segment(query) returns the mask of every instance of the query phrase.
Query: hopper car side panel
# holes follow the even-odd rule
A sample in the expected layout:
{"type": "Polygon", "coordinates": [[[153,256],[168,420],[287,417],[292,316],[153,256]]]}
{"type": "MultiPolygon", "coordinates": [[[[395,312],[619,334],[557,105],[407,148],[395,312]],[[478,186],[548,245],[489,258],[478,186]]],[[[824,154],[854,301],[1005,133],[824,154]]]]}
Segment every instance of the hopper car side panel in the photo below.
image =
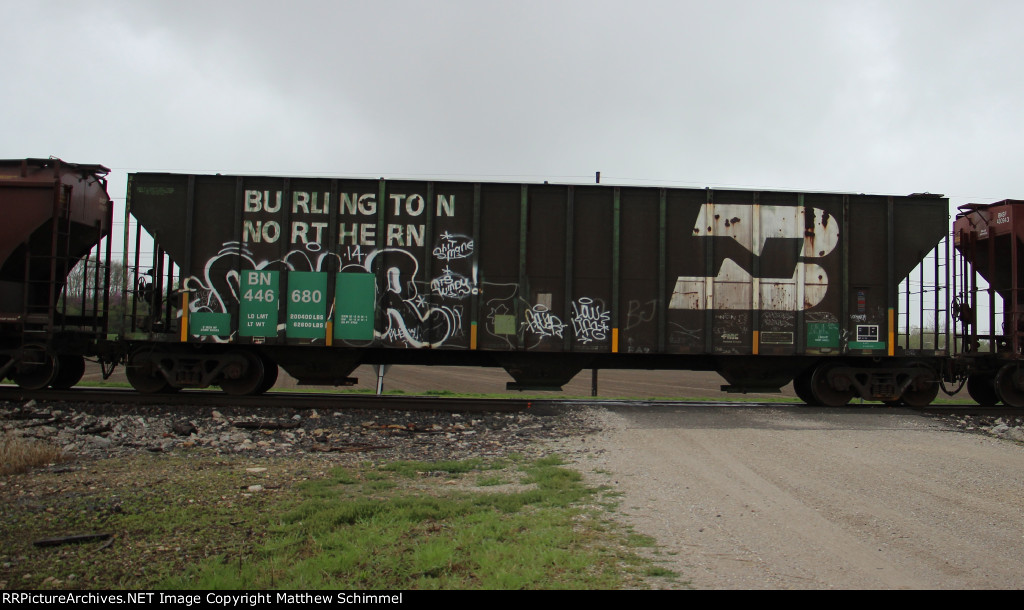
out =
{"type": "MultiPolygon", "coordinates": [[[[886,197],[842,194],[559,185],[136,174],[131,177],[130,210],[182,270],[180,303],[188,309],[164,339],[219,348],[252,345],[300,378],[341,379],[360,362],[417,362],[504,366],[520,387],[559,387],[583,367],[698,368],[719,370],[736,390],[779,387],[821,358],[895,356],[896,285],[947,234],[947,200],[935,197],[886,197]],[[318,372],[310,369],[306,349],[324,361],[318,372]]],[[[852,369],[831,373],[826,383],[843,385],[837,377],[860,375],[852,369]]]]}

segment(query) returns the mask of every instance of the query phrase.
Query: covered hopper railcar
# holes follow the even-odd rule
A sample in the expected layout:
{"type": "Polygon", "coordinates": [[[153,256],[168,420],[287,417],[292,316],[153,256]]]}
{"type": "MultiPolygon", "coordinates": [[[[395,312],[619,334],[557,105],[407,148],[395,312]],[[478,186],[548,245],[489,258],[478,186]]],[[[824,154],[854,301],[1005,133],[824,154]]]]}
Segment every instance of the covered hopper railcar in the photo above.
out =
{"type": "Polygon", "coordinates": [[[128,213],[155,242],[153,259],[146,261],[143,231],[125,228],[126,243],[136,243],[125,272],[128,322],[123,335],[129,379],[142,392],[213,384],[237,394],[259,393],[272,385],[279,365],[303,383],[344,384],[358,364],[437,364],[504,367],[513,377],[512,388],[558,389],[584,368],[718,370],[732,391],[775,390],[792,381],[804,401],[839,406],[855,396],[924,405],[936,396],[950,341],[899,342],[898,318],[925,303],[901,297],[899,285],[949,233],[948,200],[931,194],[900,197],[848,194],[577,185],[303,178],[137,173],[129,178],[128,213]]]}
{"type": "Polygon", "coordinates": [[[966,378],[967,389],[972,398],[982,405],[993,405],[999,402],[1016,407],[1024,407],[1024,370],[1020,365],[1024,352],[1024,265],[1024,201],[1004,200],[989,205],[971,204],[961,206],[953,226],[953,243],[959,255],[951,260],[959,269],[954,276],[956,296],[951,304],[951,315],[957,326],[955,350],[957,372],[966,378]]]}
{"type": "Polygon", "coordinates": [[[109,265],[113,207],[106,190],[107,167],[65,163],[57,159],[26,159],[0,162],[0,370],[0,378],[9,377],[25,388],[71,387],[82,378],[86,355],[97,355],[107,331],[110,276],[109,265]],[[103,255],[82,261],[95,247],[103,255]]]}

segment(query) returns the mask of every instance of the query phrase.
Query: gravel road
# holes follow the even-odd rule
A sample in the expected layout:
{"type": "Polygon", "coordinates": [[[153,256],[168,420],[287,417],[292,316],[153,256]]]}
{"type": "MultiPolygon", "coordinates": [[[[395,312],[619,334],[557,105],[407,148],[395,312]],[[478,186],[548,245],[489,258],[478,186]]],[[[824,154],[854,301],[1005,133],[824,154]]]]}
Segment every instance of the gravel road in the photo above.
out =
{"type": "Polygon", "coordinates": [[[661,548],[658,557],[692,587],[722,589],[903,589],[1024,588],[1024,444],[962,431],[941,421],[899,409],[825,410],[802,407],[757,408],[735,407],[627,407],[594,409],[591,413],[600,432],[564,441],[563,451],[578,457],[581,469],[600,483],[610,484],[623,494],[620,510],[623,518],[640,532],[656,538],[661,548]]]}

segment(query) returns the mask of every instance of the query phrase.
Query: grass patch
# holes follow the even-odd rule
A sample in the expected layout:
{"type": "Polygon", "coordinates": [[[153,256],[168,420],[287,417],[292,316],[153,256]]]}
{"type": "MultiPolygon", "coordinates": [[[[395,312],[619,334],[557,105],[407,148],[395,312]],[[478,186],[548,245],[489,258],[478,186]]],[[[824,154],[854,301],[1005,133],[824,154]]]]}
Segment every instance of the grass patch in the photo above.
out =
{"type": "Polygon", "coordinates": [[[195,452],[115,460],[0,479],[0,588],[179,589],[609,589],[640,586],[655,564],[634,554],[628,534],[606,520],[600,507],[604,491],[585,486],[578,472],[565,468],[559,458],[384,463],[328,468],[316,458],[284,461],[208,456],[195,452]],[[98,543],[36,549],[31,541],[65,534],[112,532],[113,543],[105,547],[98,543]],[[519,483],[503,493],[488,487],[506,483],[519,483]],[[30,494],[12,493],[30,487],[30,494]]]}
{"type": "Polygon", "coordinates": [[[628,535],[627,541],[631,546],[640,547],[650,547],[652,548],[656,546],[656,540],[650,536],[633,532],[628,535]]]}
{"type": "Polygon", "coordinates": [[[477,479],[476,484],[479,487],[483,487],[498,486],[503,485],[509,482],[504,478],[500,476],[487,476],[485,477],[481,477],[477,479]]]}
{"type": "Polygon", "coordinates": [[[0,587],[14,589],[65,588],[111,589],[147,589],[207,557],[228,553],[234,558],[245,554],[266,535],[265,516],[270,507],[295,500],[285,489],[250,492],[249,488],[288,475],[289,466],[267,463],[267,473],[254,474],[246,470],[253,462],[242,458],[205,457],[185,453],[168,456],[140,455],[131,459],[112,459],[0,478],[0,502],[5,507],[0,516],[0,587]],[[112,541],[37,548],[31,543],[40,539],[88,533],[111,533],[112,541]]]}
{"type": "Polygon", "coordinates": [[[644,571],[645,576],[656,578],[662,578],[675,579],[678,575],[672,570],[659,566],[651,566],[644,571]]]}
{"type": "MultiPolygon", "coordinates": [[[[583,485],[579,473],[559,467],[558,459],[523,464],[518,471],[525,482],[534,484],[529,490],[512,493],[488,493],[445,488],[444,482],[413,491],[399,485],[385,492],[349,482],[351,473],[333,473],[323,481],[307,484],[305,499],[272,520],[265,544],[242,562],[227,555],[214,558],[188,571],[185,575],[157,583],[157,587],[250,589],[257,588],[398,589],[617,588],[631,577],[621,572],[623,538],[614,533],[594,515],[587,516],[593,527],[580,526],[585,511],[577,505],[598,492],[583,485]]],[[[450,478],[487,471],[492,466],[480,459],[457,462],[395,462],[354,477],[369,482],[384,472],[398,480],[450,478]]]]}
{"type": "Polygon", "coordinates": [[[483,469],[483,460],[476,458],[460,461],[428,462],[400,461],[382,465],[381,470],[398,474],[404,477],[412,477],[428,475],[443,475],[456,476],[476,470],[483,469]]]}
{"type": "Polygon", "coordinates": [[[131,384],[127,382],[114,381],[108,380],[81,380],[76,385],[80,387],[111,388],[132,388],[131,384]]]}
{"type": "Polygon", "coordinates": [[[0,438],[0,475],[22,473],[34,468],[63,461],[64,457],[62,450],[53,444],[32,439],[25,439],[5,432],[0,438]]]}

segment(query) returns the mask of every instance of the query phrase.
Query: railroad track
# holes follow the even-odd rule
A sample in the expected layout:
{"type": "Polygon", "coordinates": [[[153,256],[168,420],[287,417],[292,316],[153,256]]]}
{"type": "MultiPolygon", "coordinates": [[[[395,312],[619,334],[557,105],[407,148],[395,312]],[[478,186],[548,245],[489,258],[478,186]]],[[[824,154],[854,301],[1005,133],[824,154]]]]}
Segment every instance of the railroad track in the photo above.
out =
{"type": "Polygon", "coordinates": [[[354,409],[424,411],[510,412],[531,409],[535,403],[548,401],[537,401],[514,398],[504,399],[461,398],[438,396],[408,396],[357,394],[329,394],[286,392],[272,392],[257,396],[230,396],[218,391],[202,390],[186,390],[174,393],[142,394],[130,389],[118,388],[74,388],[67,390],[50,390],[30,391],[14,387],[2,387],[0,391],[0,401],[18,402],[27,400],[136,405],[195,406],[280,407],[299,409],[354,409]]]}
{"type": "MultiPolygon", "coordinates": [[[[528,410],[538,415],[578,406],[598,404],[611,407],[657,406],[671,408],[725,407],[738,408],[793,408],[820,409],[832,413],[850,413],[893,408],[879,403],[851,404],[842,408],[812,407],[797,401],[791,403],[769,402],[735,402],[680,400],[634,400],[591,398],[558,399],[552,398],[471,398],[440,396],[384,395],[345,393],[273,392],[258,396],[230,396],[215,390],[186,390],[174,393],[144,394],[125,388],[78,387],[67,390],[47,390],[31,391],[13,386],[0,386],[0,401],[15,402],[33,400],[107,404],[185,406],[283,407],[297,409],[348,409],[462,412],[514,412],[528,410]]],[[[992,416],[1024,414],[1024,410],[1003,406],[986,407],[966,405],[934,405],[920,408],[900,407],[931,415],[972,415],[992,416]]]]}

